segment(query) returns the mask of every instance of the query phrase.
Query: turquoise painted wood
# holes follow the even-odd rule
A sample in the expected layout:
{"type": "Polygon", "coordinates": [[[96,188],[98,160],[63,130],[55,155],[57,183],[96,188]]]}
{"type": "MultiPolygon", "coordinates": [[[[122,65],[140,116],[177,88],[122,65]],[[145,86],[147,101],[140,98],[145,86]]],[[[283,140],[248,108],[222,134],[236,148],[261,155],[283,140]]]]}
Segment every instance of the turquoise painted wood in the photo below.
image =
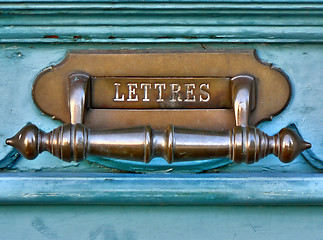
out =
{"type": "Polygon", "coordinates": [[[51,206],[0,206],[0,223],[3,239],[23,239],[30,236],[35,240],[52,239],[73,239],[88,240],[115,239],[122,240],[157,239],[186,239],[190,240],[201,239],[211,240],[232,239],[249,239],[253,240],[264,239],[307,239],[320,240],[322,235],[322,216],[323,212],[321,207],[285,207],[241,206],[226,207],[220,206],[156,206],[152,207],[132,206],[51,206]],[[9,226],[19,226],[19,231],[9,228],[9,226]]]}
{"type": "Polygon", "coordinates": [[[24,239],[30,236],[35,240],[52,239],[68,239],[91,240],[111,239],[126,240],[155,239],[185,239],[189,240],[204,239],[208,240],[235,239],[249,239],[253,240],[264,239],[307,239],[320,240],[322,235],[322,221],[323,207],[297,206],[274,207],[254,206],[233,206],[229,207],[219,206],[112,206],[88,206],[84,205],[74,206],[52,206],[37,205],[25,206],[0,206],[0,223],[1,235],[3,239],[24,239]],[[19,230],[10,228],[10,226],[17,226],[19,230]]]}
{"type": "Polygon", "coordinates": [[[25,3],[14,1],[0,1],[0,144],[0,223],[1,239],[46,239],[246,239],[322,239],[323,169],[322,85],[323,71],[323,0],[295,1],[270,0],[266,1],[244,0],[215,1],[209,0],[158,0],[115,0],[111,1],[59,0],[30,0],[25,3]],[[303,138],[313,144],[311,152],[306,152],[290,164],[282,164],[274,157],[270,156],[253,165],[235,165],[224,159],[166,166],[159,158],[147,166],[120,161],[93,159],[79,163],[65,163],[48,154],[43,154],[33,162],[19,157],[3,142],[28,122],[32,122],[47,132],[61,124],[41,114],[32,101],[31,92],[34,79],[46,67],[59,63],[68,51],[77,49],[189,49],[193,50],[226,49],[255,49],[262,60],[282,69],[292,81],[293,94],[290,104],[285,111],[271,121],[262,123],[259,127],[269,134],[274,134],[287,125],[295,124],[303,138]],[[102,161],[109,167],[103,167],[94,162],[102,161]],[[145,171],[145,174],[133,174],[137,171],[145,171]]]}
{"type": "Polygon", "coordinates": [[[323,205],[323,192],[317,186],[323,185],[323,178],[322,174],[242,174],[162,174],[145,174],[141,176],[135,174],[87,173],[13,173],[5,174],[0,177],[0,187],[2,191],[0,198],[0,204],[87,204],[152,205],[269,205],[323,205]]]}
{"type": "Polygon", "coordinates": [[[321,43],[323,38],[322,22],[323,6],[322,1],[234,1],[130,1],[80,1],[33,1],[22,4],[17,1],[0,3],[2,15],[0,19],[0,42],[5,43],[94,43],[130,43],[187,42],[191,43],[196,42],[233,42],[237,43],[246,42],[278,42],[321,43]]]}

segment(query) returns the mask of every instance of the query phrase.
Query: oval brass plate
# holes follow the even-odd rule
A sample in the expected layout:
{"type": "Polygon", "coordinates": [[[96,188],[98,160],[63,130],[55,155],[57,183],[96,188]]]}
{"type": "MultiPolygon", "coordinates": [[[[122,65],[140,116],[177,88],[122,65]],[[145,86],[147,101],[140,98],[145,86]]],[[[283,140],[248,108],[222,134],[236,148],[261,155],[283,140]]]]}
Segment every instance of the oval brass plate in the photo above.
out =
{"type": "Polygon", "coordinates": [[[61,63],[45,70],[39,75],[35,81],[33,89],[33,98],[38,107],[46,114],[65,123],[70,122],[69,101],[69,76],[74,73],[88,73],[91,77],[87,97],[87,104],[84,114],[84,122],[89,128],[104,129],[112,129],[151,124],[156,129],[166,128],[171,124],[184,127],[211,130],[218,130],[231,129],[235,123],[230,85],[230,79],[238,75],[250,75],[256,79],[255,104],[250,114],[250,125],[255,125],[264,120],[268,119],[282,111],[289,101],[291,93],[289,80],[280,70],[260,61],[253,50],[241,51],[214,51],[192,52],[148,51],[71,51],[61,63]]]}

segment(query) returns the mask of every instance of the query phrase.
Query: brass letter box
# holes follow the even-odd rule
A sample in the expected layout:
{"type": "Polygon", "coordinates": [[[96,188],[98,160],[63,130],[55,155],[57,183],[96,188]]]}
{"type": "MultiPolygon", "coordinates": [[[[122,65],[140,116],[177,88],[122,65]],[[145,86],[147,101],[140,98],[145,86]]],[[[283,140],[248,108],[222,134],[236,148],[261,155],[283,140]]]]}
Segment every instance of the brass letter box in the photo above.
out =
{"type": "Polygon", "coordinates": [[[34,125],[28,124],[15,136],[6,142],[17,148],[25,158],[34,159],[41,152],[48,151],[65,161],[79,161],[85,159],[90,155],[101,157],[138,161],[149,163],[154,157],[162,157],[168,162],[200,160],[226,157],[236,162],[253,163],[270,154],[274,154],[283,162],[290,162],[301,152],[311,146],[289,128],[284,128],[276,136],[268,136],[257,128],[257,124],[278,114],[285,108],[289,101],[291,93],[290,82],[282,71],[260,61],[254,51],[218,51],[196,52],[142,51],[73,51],[58,65],[45,70],[35,80],[33,91],[34,102],[43,113],[60,120],[65,124],[46,134],[34,125]]]}

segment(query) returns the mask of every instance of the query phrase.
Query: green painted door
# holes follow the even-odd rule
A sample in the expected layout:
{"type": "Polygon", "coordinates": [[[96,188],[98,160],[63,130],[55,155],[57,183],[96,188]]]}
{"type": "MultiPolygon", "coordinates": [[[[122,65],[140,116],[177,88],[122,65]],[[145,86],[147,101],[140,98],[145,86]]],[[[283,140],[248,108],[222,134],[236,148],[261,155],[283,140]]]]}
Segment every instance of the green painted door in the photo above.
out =
{"type": "Polygon", "coordinates": [[[14,1],[0,1],[0,108],[1,112],[0,125],[0,219],[1,239],[197,239],[322,239],[323,169],[322,99],[323,51],[323,1],[295,1],[271,0],[262,2],[249,0],[211,1],[184,0],[180,1],[165,0],[129,1],[125,0],[105,1],[62,0],[52,1],[31,0],[27,2],[14,1]],[[293,93],[288,107],[271,121],[262,122],[258,127],[270,135],[291,124],[296,127],[303,138],[312,143],[312,148],[289,164],[282,163],[275,157],[271,155],[253,165],[235,164],[227,159],[213,160],[167,165],[160,159],[153,160],[150,165],[136,164],[132,162],[93,158],[79,163],[66,163],[45,152],[33,161],[26,160],[5,144],[5,139],[13,135],[28,122],[32,122],[45,131],[50,131],[62,123],[43,115],[35,105],[31,95],[34,80],[41,71],[62,61],[70,50],[126,50],[130,49],[192,51],[201,51],[231,49],[255,49],[261,60],[283,70],[290,80],[293,93]]]}

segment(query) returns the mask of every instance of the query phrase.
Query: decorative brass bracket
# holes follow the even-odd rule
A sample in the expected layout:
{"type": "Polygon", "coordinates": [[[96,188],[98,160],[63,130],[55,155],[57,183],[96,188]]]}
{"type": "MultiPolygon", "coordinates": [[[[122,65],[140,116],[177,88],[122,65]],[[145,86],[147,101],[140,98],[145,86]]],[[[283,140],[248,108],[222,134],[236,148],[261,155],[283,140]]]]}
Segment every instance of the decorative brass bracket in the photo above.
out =
{"type": "Polygon", "coordinates": [[[288,79],[278,70],[259,62],[253,51],[231,51],[183,53],[159,52],[116,52],[72,52],[63,63],[41,73],[35,81],[33,92],[34,101],[43,112],[57,119],[62,120],[65,124],[46,134],[30,123],[11,138],[5,142],[15,147],[26,159],[35,159],[40,152],[48,151],[65,161],[81,161],[91,155],[95,156],[138,161],[149,163],[154,157],[163,157],[168,163],[228,157],[236,163],[253,163],[270,154],[274,154],[284,163],[290,162],[300,153],[311,146],[290,129],[284,128],[276,135],[271,137],[256,128],[256,124],[280,112],[288,104],[291,89],[288,79]]]}

